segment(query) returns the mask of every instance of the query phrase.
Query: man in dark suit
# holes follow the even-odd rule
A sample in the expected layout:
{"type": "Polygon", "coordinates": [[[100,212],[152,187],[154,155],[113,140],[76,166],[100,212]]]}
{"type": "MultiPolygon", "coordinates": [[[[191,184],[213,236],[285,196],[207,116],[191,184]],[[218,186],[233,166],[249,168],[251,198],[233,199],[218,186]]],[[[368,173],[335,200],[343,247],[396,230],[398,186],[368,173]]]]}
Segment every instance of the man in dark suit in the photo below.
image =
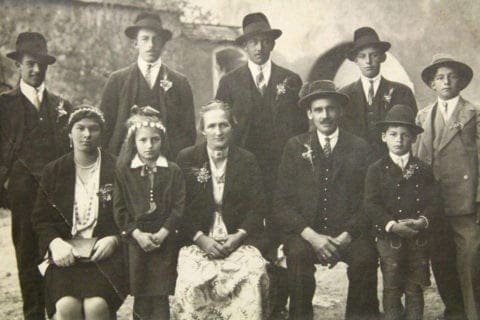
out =
{"type": "Polygon", "coordinates": [[[30,220],[37,191],[39,179],[45,165],[64,154],[68,149],[68,138],[65,129],[71,107],[69,103],[46,89],[44,82],[48,66],[56,61],[54,57],[48,54],[46,41],[42,34],[34,32],[20,33],[17,39],[15,51],[6,55],[14,60],[20,72],[19,86],[0,95],[0,188],[6,189],[9,206],[12,212],[12,235],[15,248],[21,290],[23,302],[23,310],[25,319],[45,319],[42,278],[37,268],[39,253],[37,241],[30,220]]]}
{"type": "Polygon", "coordinates": [[[332,266],[339,261],[346,262],[349,266],[347,273],[349,284],[346,311],[346,319],[375,319],[378,314],[378,301],[376,295],[376,280],[377,260],[374,245],[366,230],[366,221],[363,215],[362,200],[366,170],[371,160],[368,146],[365,141],[338,127],[338,121],[348,100],[347,96],[337,92],[333,83],[324,79],[303,86],[299,103],[315,126],[313,130],[290,139],[286,145],[279,169],[279,174],[274,203],[274,221],[284,238],[284,248],[287,262],[288,286],[290,297],[290,320],[313,319],[312,299],[315,291],[314,264],[319,263],[332,266]]]}
{"type": "Polygon", "coordinates": [[[174,159],[181,149],[194,144],[196,136],[193,96],[190,85],[186,77],[166,66],[161,59],[161,54],[165,45],[172,38],[172,31],[163,28],[161,20],[158,15],[150,13],[140,13],[135,20],[135,24],[126,28],[125,33],[130,39],[134,40],[134,44],[139,53],[137,62],[125,68],[116,71],[112,73],[106,84],[102,97],[100,108],[104,113],[106,118],[106,127],[104,145],[108,145],[109,150],[114,154],[118,154],[126,134],[126,121],[130,115],[130,110],[133,105],[144,106],[150,106],[160,111],[162,120],[165,125],[167,133],[168,159],[174,159]]]}
{"type": "Polygon", "coordinates": [[[349,96],[350,101],[340,125],[345,129],[366,140],[372,147],[376,158],[380,158],[387,153],[385,145],[381,142],[380,138],[381,134],[375,127],[376,123],[384,119],[387,113],[393,105],[400,104],[411,106],[415,114],[417,113],[417,105],[412,91],[405,85],[385,79],[380,73],[381,65],[386,59],[386,51],[390,48],[391,43],[380,40],[375,30],[369,27],[363,27],[355,30],[353,46],[346,57],[356,63],[361,72],[360,79],[340,89],[340,92],[349,96]]]}
{"type": "MultiPolygon", "coordinates": [[[[238,126],[234,132],[233,141],[236,145],[246,149],[254,154],[258,162],[264,182],[269,210],[271,210],[273,192],[277,175],[277,170],[283,149],[287,140],[292,137],[308,130],[308,120],[304,112],[297,107],[298,95],[302,82],[297,74],[272,62],[270,56],[275,44],[275,40],[281,36],[282,31],[278,29],[272,29],[266,16],[262,13],[253,13],[245,16],[243,20],[243,35],[236,39],[236,44],[243,47],[248,56],[248,63],[221,77],[216,98],[228,103],[232,107],[234,115],[238,122],[238,126]]],[[[284,278],[278,268],[279,275],[273,274],[273,282],[283,289],[276,290],[279,296],[279,301],[274,302],[273,313],[279,313],[286,302],[286,293],[285,284],[275,280],[284,278]]],[[[276,257],[276,248],[279,244],[276,238],[268,255],[270,260],[276,257]]],[[[272,238],[275,238],[275,232],[271,232],[272,238]]],[[[269,225],[267,218],[267,229],[269,225]]]]}

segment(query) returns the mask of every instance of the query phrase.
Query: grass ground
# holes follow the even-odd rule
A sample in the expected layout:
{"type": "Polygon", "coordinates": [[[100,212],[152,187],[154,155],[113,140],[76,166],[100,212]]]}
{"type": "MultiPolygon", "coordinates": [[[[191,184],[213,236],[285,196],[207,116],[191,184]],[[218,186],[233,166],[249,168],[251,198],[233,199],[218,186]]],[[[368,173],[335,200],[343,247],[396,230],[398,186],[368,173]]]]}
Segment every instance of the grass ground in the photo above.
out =
{"type": "MultiPolygon", "coordinates": [[[[10,217],[9,212],[0,210],[0,319],[5,319],[18,320],[22,319],[21,307],[22,303],[20,295],[14,251],[11,239],[10,226],[10,217]]],[[[343,318],[346,296],[347,287],[346,270],[346,265],[340,264],[331,270],[323,268],[319,268],[316,274],[317,288],[313,302],[315,310],[315,319],[330,320],[337,320],[343,318]]],[[[435,284],[425,290],[425,320],[433,320],[442,311],[442,304],[436,290],[435,284]]],[[[130,296],[122,306],[118,313],[118,320],[124,320],[131,319],[132,298],[130,296]]],[[[379,283],[379,297],[381,300],[381,286],[379,283]]],[[[378,282],[382,283],[380,277],[378,282]]]]}

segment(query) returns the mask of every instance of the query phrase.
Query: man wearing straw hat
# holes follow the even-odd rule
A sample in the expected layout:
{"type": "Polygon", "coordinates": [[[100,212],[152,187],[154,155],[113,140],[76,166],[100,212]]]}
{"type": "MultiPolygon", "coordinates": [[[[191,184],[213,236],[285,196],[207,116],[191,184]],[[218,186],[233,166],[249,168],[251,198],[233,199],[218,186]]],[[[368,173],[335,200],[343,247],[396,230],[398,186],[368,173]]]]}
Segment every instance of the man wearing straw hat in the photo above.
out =
{"type": "Polygon", "coordinates": [[[129,116],[131,107],[137,105],[141,107],[150,106],[159,111],[166,128],[169,159],[175,159],[177,154],[182,149],[195,143],[196,135],[193,96],[190,85],[186,77],[166,66],[160,57],[166,43],[172,38],[172,31],[163,28],[161,19],[156,13],[143,13],[138,14],[134,24],[125,29],[126,36],[133,40],[134,45],[138,52],[138,58],[135,63],[125,68],[113,72],[105,85],[100,106],[105,115],[106,121],[105,144],[113,154],[118,154],[126,134],[126,128],[125,123],[129,116]]]}
{"type": "MultiPolygon", "coordinates": [[[[236,39],[236,44],[244,49],[248,57],[247,63],[222,77],[219,83],[216,98],[228,103],[231,107],[238,122],[233,138],[234,143],[246,149],[254,154],[259,164],[267,193],[269,207],[271,207],[272,192],[274,188],[277,175],[277,170],[284,145],[289,138],[308,130],[308,120],[304,112],[297,107],[298,95],[302,82],[297,74],[272,62],[271,53],[275,46],[275,42],[282,34],[282,30],[271,28],[267,18],[262,12],[247,14],[242,21],[243,34],[236,39]]],[[[280,312],[282,307],[286,302],[286,294],[285,289],[279,289],[279,297],[278,305],[274,306],[274,313],[280,312]]],[[[277,252],[273,248],[279,246],[275,240],[272,250],[266,255],[271,259],[275,258],[277,252]]],[[[278,281],[272,281],[282,287],[286,287],[279,282],[284,277],[280,275],[278,281]]],[[[271,228],[269,223],[266,228],[271,228]]]]}
{"type": "Polygon", "coordinates": [[[23,302],[23,311],[25,319],[45,319],[42,278],[37,268],[37,263],[40,259],[37,243],[30,220],[37,191],[39,179],[45,165],[67,152],[68,148],[68,140],[65,129],[71,107],[68,102],[47,90],[44,82],[48,66],[54,63],[56,59],[48,53],[46,40],[40,33],[32,32],[25,32],[18,35],[15,51],[8,53],[6,56],[14,60],[20,74],[19,86],[0,95],[0,186],[6,189],[7,196],[12,214],[12,235],[16,254],[18,271],[23,302]]]}
{"type": "Polygon", "coordinates": [[[388,153],[385,146],[380,139],[381,134],[375,126],[377,122],[383,120],[391,107],[397,104],[402,104],[410,106],[416,115],[417,109],[416,102],[412,91],[405,85],[385,79],[380,73],[381,65],[386,59],[386,52],[390,49],[391,45],[389,42],[381,41],[377,33],[373,28],[367,27],[363,27],[355,30],[353,45],[347,55],[348,59],[356,64],[361,72],[360,79],[342,88],[340,91],[350,97],[350,103],[341,125],[345,129],[365,139],[371,146],[377,159],[388,153]]]}
{"type": "Polygon", "coordinates": [[[444,219],[446,223],[438,228],[434,245],[437,249],[432,256],[432,268],[438,284],[439,291],[446,306],[445,319],[462,319],[460,296],[463,297],[464,309],[469,320],[480,319],[480,227],[478,223],[480,215],[480,173],[479,169],[480,139],[480,108],[466,100],[459,93],[467,87],[473,76],[473,71],[468,65],[444,54],[437,54],[430,65],[422,71],[422,79],[435,93],[437,98],[434,103],[419,111],[416,121],[425,131],[418,137],[415,150],[418,157],[432,166],[435,178],[439,181],[444,202],[444,219]],[[461,288],[461,295],[458,289],[458,280],[461,288]],[[455,265],[459,273],[455,272],[455,265]]]}
{"type": "Polygon", "coordinates": [[[363,215],[362,204],[366,170],[371,160],[370,149],[365,141],[338,127],[338,121],[348,103],[348,96],[338,92],[332,82],[327,80],[320,80],[304,85],[300,94],[299,105],[314,125],[314,130],[292,138],[287,142],[280,165],[274,203],[274,212],[273,217],[283,240],[288,272],[288,288],[290,296],[289,320],[308,320],[313,318],[312,300],[315,290],[315,264],[334,266],[340,260],[350,265],[347,271],[349,282],[345,319],[376,319],[378,315],[377,284],[377,257],[374,244],[368,233],[366,221],[363,215]]]}

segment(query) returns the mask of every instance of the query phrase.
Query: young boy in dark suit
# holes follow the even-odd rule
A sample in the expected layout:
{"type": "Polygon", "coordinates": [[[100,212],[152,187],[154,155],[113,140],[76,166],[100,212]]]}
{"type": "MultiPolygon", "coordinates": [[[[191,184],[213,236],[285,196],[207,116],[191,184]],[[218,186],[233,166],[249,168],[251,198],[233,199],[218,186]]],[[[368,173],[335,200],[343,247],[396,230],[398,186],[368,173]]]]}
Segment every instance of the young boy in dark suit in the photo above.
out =
{"type": "Polygon", "coordinates": [[[417,158],[411,155],[411,148],[416,139],[417,134],[421,133],[424,129],[415,125],[415,116],[411,108],[405,105],[395,105],[387,114],[385,120],[377,123],[377,127],[382,131],[381,137],[388,149],[389,154],[377,161],[370,166],[367,173],[365,188],[365,210],[374,227],[383,276],[383,305],[386,319],[408,319],[422,319],[424,303],[423,298],[423,287],[429,285],[429,244],[428,233],[431,228],[431,223],[441,209],[440,202],[431,167],[417,158]],[[401,297],[405,293],[405,311],[401,303],[401,297]]]}

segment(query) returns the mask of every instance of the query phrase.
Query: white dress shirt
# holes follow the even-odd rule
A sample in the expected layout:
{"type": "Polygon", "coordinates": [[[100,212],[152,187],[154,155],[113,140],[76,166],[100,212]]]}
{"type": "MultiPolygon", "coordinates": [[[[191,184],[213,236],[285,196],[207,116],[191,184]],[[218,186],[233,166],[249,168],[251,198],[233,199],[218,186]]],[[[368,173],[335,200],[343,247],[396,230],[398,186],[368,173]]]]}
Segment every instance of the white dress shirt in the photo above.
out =
{"type": "Polygon", "coordinates": [[[154,62],[150,63],[145,61],[140,57],[138,57],[138,66],[141,72],[145,79],[147,79],[146,77],[148,66],[149,65],[151,65],[150,73],[150,77],[151,83],[149,83],[150,87],[152,88],[157,78],[160,71],[160,69],[162,65],[161,57],[160,57],[154,62]]]}
{"type": "Polygon", "coordinates": [[[406,154],[399,156],[394,154],[390,152],[389,155],[393,162],[403,170],[404,170],[406,166],[408,163],[410,156],[410,152],[407,152],[406,154]]]}
{"type": "Polygon", "coordinates": [[[36,107],[37,111],[40,109],[40,106],[43,100],[44,93],[45,89],[45,86],[43,82],[42,83],[38,88],[34,88],[34,87],[28,84],[21,79],[20,82],[20,90],[32,104],[36,107]]]}
{"type": "MultiPolygon", "coordinates": [[[[139,153],[137,153],[132,160],[131,163],[130,167],[133,169],[145,166],[145,163],[143,163],[138,154],[139,153]]],[[[160,155],[157,159],[156,162],[156,166],[159,167],[168,167],[168,161],[164,156],[160,155]]]]}
{"type": "Polygon", "coordinates": [[[438,108],[437,108],[441,113],[444,119],[445,123],[447,123],[451,117],[453,113],[457,107],[459,100],[460,96],[458,94],[457,96],[451,99],[447,100],[443,100],[440,98],[438,98],[438,108]],[[444,108],[445,103],[447,103],[447,108],[445,111],[445,106],[444,108]]]}
{"type": "Polygon", "coordinates": [[[327,136],[317,130],[317,136],[319,140],[319,142],[323,150],[326,143],[325,139],[326,137],[330,138],[330,145],[332,153],[334,149],[334,148],[337,143],[338,139],[339,131],[338,126],[335,131],[331,134],[327,136]]]}
{"type": "Polygon", "coordinates": [[[363,89],[366,100],[368,101],[368,94],[370,87],[370,81],[373,81],[374,93],[373,97],[375,97],[377,93],[380,84],[381,78],[381,74],[379,73],[376,77],[372,78],[368,78],[362,75],[360,77],[362,84],[363,89]]]}
{"type": "Polygon", "coordinates": [[[266,87],[268,85],[271,74],[271,69],[272,65],[270,57],[263,65],[260,65],[256,64],[250,60],[248,60],[248,67],[251,73],[254,80],[255,82],[257,78],[257,75],[261,72],[259,71],[263,72],[264,79],[266,87]]]}

